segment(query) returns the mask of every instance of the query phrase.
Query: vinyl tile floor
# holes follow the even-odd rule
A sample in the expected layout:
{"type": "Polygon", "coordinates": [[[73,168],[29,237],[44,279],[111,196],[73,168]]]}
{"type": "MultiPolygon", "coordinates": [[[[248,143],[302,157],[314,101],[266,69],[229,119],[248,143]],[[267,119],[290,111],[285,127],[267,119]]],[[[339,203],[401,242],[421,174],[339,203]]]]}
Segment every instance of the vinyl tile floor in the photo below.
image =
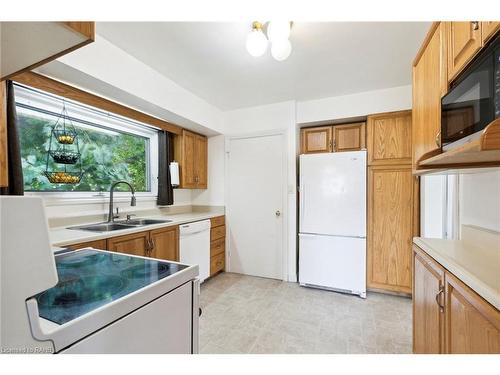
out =
{"type": "Polygon", "coordinates": [[[206,281],[201,287],[200,306],[203,312],[200,318],[200,354],[265,354],[294,353],[299,354],[412,353],[412,307],[410,298],[401,297],[369,292],[366,299],[334,292],[302,287],[295,283],[230,273],[222,273],[206,281]]]}

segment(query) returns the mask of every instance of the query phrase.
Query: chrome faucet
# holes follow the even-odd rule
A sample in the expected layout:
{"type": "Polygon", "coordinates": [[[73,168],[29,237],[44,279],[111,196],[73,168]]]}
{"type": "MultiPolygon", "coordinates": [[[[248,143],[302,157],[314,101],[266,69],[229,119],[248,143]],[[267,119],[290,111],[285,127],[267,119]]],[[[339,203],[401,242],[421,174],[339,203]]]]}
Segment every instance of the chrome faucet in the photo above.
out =
{"type": "Polygon", "coordinates": [[[111,185],[110,192],[109,212],[108,215],[108,222],[114,222],[115,217],[113,213],[113,194],[115,187],[119,184],[125,184],[129,186],[132,194],[130,206],[136,206],[136,202],[135,191],[132,185],[126,181],[117,181],[111,185]]]}

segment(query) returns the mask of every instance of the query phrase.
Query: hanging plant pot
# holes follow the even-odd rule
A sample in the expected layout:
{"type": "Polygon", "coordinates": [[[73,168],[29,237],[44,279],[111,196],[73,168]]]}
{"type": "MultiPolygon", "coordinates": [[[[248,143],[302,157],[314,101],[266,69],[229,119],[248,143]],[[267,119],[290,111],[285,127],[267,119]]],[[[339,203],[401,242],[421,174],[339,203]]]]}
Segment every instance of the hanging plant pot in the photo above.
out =
{"type": "Polygon", "coordinates": [[[61,172],[48,171],[44,173],[47,178],[51,183],[58,184],[76,184],[80,182],[81,178],[81,174],[76,172],[65,172],[61,171],[61,172]]]}
{"type": "Polygon", "coordinates": [[[80,157],[80,153],[76,152],[62,151],[50,151],[50,155],[51,155],[54,162],[61,164],[76,164],[78,161],[80,157]]]}

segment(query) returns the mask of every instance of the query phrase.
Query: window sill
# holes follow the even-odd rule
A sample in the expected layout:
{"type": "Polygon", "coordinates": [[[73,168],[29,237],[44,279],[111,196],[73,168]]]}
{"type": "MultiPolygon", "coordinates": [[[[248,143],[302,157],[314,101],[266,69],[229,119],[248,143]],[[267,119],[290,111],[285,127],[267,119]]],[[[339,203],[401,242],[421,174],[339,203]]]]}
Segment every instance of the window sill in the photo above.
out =
{"type": "MultiPolygon", "coordinates": [[[[89,194],[67,193],[35,192],[26,192],[25,196],[39,197],[43,198],[45,206],[49,207],[52,206],[77,205],[100,204],[109,204],[109,194],[102,195],[102,196],[94,194],[90,195],[89,194]]],[[[136,193],[135,195],[138,202],[152,202],[157,200],[157,196],[150,193],[136,193]]],[[[127,192],[122,193],[114,192],[114,203],[123,203],[130,202],[131,194],[127,192]]]]}

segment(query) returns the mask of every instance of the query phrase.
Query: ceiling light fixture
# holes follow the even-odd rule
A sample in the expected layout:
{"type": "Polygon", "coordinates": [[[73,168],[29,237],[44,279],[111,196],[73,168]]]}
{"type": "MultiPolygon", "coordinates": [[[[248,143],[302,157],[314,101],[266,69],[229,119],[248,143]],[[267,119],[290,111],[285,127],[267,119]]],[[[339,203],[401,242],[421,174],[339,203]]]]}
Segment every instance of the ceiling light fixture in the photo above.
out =
{"type": "Polygon", "coordinates": [[[262,27],[262,23],[255,21],[252,25],[252,31],[247,35],[246,46],[248,53],[254,57],[258,57],[263,55],[267,49],[268,42],[263,32],[262,27]]]}
{"type": "Polygon", "coordinates": [[[292,22],[288,21],[272,21],[268,22],[265,28],[266,33],[264,35],[264,29],[263,24],[255,20],[252,24],[252,31],[248,34],[246,44],[247,51],[253,56],[256,57],[262,56],[266,52],[268,43],[271,42],[271,54],[274,59],[278,61],[286,60],[291,55],[292,47],[289,38],[292,25],[292,22]]]}

